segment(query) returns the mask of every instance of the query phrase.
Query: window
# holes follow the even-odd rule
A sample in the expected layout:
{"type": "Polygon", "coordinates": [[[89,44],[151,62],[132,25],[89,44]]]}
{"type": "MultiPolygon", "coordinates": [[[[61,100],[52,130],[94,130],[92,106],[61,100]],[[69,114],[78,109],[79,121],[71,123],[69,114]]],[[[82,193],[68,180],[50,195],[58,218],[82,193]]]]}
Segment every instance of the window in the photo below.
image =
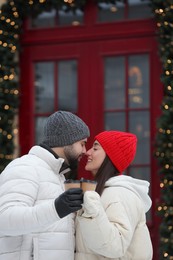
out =
{"type": "MultiPolygon", "coordinates": [[[[110,130],[115,129],[115,130],[131,132],[137,135],[138,140],[136,156],[131,166],[126,171],[129,175],[137,178],[144,179],[151,182],[151,164],[150,157],[151,153],[150,144],[150,131],[151,133],[150,119],[151,115],[150,110],[150,77],[149,54],[139,54],[133,55],[126,55],[113,57],[104,57],[104,69],[105,73],[104,78],[104,122],[106,130],[110,130]]],[[[151,210],[147,215],[147,219],[151,221],[151,210]]]]}
{"type": "Polygon", "coordinates": [[[37,62],[34,64],[35,78],[35,139],[35,143],[40,143],[42,138],[42,134],[43,126],[48,114],[50,114],[57,110],[65,110],[72,111],[76,114],[78,105],[77,102],[77,60],[60,60],[62,61],[37,62]]]}
{"type": "Polygon", "coordinates": [[[150,1],[132,0],[124,0],[126,1],[122,2],[117,1],[116,4],[104,3],[99,3],[98,6],[98,22],[110,22],[123,20],[140,19],[144,19],[148,18],[152,16],[149,4],[150,1]]]}
{"type": "MultiPolygon", "coordinates": [[[[134,159],[133,165],[138,165],[138,175],[143,179],[147,179],[150,181],[150,114],[150,94],[149,96],[150,85],[149,81],[150,77],[149,58],[148,54],[137,54],[135,55],[131,55],[111,57],[106,57],[104,60],[105,81],[104,79],[104,122],[106,130],[116,129],[122,131],[127,131],[132,132],[138,136],[138,148],[135,160],[134,159]]],[[[136,169],[133,167],[130,168],[130,175],[134,175],[136,169]]]]}
{"type": "Polygon", "coordinates": [[[75,26],[83,24],[83,21],[84,15],[82,11],[78,9],[75,12],[71,11],[66,12],[66,10],[65,6],[60,10],[55,10],[55,9],[48,11],[42,13],[35,18],[31,19],[30,26],[32,28],[38,28],[36,29],[43,28],[49,28],[59,26],[75,26]]]}

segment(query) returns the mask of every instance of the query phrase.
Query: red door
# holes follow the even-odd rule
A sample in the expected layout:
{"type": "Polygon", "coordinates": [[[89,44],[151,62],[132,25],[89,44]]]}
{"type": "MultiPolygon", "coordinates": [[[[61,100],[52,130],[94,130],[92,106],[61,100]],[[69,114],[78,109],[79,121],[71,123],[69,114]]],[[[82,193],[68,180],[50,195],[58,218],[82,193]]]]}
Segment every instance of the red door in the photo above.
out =
{"type": "Polygon", "coordinates": [[[155,248],[157,244],[157,217],[155,220],[155,212],[158,195],[158,176],[156,175],[155,162],[153,159],[153,143],[155,132],[155,120],[158,114],[160,96],[153,93],[157,93],[158,80],[159,68],[156,52],[156,43],[154,39],[150,38],[141,39],[105,41],[83,43],[35,46],[29,47],[25,47],[21,59],[22,78],[21,79],[22,87],[21,91],[20,128],[21,153],[25,153],[36,142],[40,140],[42,124],[47,116],[54,111],[61,109],[65,109],[73,111],[83,118],[89,124],[91,131],[91,139],[88,146],[91,144],[92,137],[97,133],[105,129],[116,129],[135,132],[138,136],[139,140],[139,148],[136,160],[128,173],[133,176],[149,180],[151,183],[151,194],[153,202],[153,206],[151,211],[148,216],[148,223],[155,248]],[[37,75],[39,70],[41,76],[37,75]],[[43,89],[39,89],[41,84],[43,89]],[[65,99],[66,94],[69,98],[65,99]],[[69,82],[73,82],[72,86],[69,82]]]}
{"type": "MultiPolygon", "coordinates": [[[[23,50],[21,54],[21,92],[20,115],[20,136],[21,154],[27,153],[30,147],[41,140],[43,125],[47,116],[57,110],[69,110],[82,117],[90,127],[91,135],[87,145],[89,147],[95,134],[105,129],[114,129],[134,132],[138,137],[138,148],[136,158],[133,164],[126,173],[132,176],[148,180],[152,183],[150,192],[153,203],[152,210],[146,215],[154,247],[154,260],[158,260],[158,221],[156,210],[159,197],[159,177],[157,173],[156,164],[154,156],[154,138],[156,130],[156,119],[159,115],[159,109],[162,96],[160,79],[160,66],[157,54],[157,43],[154,34],[155,28],[151,20],[137,22],[133,21],[108,24],[95,24],[95,18],[96,12],[89,4],[85,19],[86,24],[81,27],[71,27],[25,31],[22,40],[23,50]]],[[[85,161],[82,161],[79,176],[84,175],[88,178],[92,178],[89,173],[83,171],[85,161]]]]}

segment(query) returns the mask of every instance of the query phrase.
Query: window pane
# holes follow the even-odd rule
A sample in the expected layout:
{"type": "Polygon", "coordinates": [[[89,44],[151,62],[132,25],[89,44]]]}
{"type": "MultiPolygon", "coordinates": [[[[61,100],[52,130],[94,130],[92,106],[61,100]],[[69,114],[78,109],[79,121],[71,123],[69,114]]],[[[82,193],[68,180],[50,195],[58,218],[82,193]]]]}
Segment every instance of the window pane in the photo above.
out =
{"type": "Polygon", "coordinates": [[[147,111],[135,111],[131,112],[130,111],[129,120],[129,131],[137,135],[138,140],[137,147],[137,153],[135,158],[134,163],[139,164],[149,164],[150,162],[150,127],[149,112],[147,111]]]}
{"type": "Polygon", "coordinates": [[[31,24],[32,28],[48,28],[58,26],[65,26],[78,25],[83,24],[83,19],[84,15],[82,11],[83,10],[77,9],[74,11],[76,12],[70,11],[67,12],[67,9],[64,5],[61,10],[57,10],[57,11],[54,9],[48,12],[44,12],[39,15],[35,18],[31,20],[31,24]]]}
{"type": "Polygon", "coordinates": [[[111,22],[124,19],[125,5],[125,4],[121,2],[117,2],[116,5],[115,5],[108,3],[98,3],[98,18],[97,18],[99,22],[111,22]]]}
{"type": "Polygon", "coordinates": [[[58,11],[58,25],[64,26],[71,25],[78,25],[83,24],[83,16],[84,16],[82,11],[80,9],[76,9],[75,14],[73,11],[69,11],[67,12],[63,9],[58,11]]]}
{"type": "Polygon", "coordinates": [[[111,22],[123,20],[132,19],[143,19],[152,17],[153,15],[151,11],[151,9],[149,5],[150,1],[148,0],[143,1],[141,0],[128,0],[123,2],[116,1],[116,4],[106,3],[98,3],[98,16],[97,20],[100,22],[111,22]]]}
{"type": "Polygon", "coordinates": [[[121,112],[111,113],[106,112],[108,113],[105,113],[105,130],[114,130],[125,131],[125,113],[121,112]]]}
{"type": "Polygon", "coordinates": [[[150,1],[144,0],[146,1],[136,0],[128,0],[129,5],[128,12],[128,18],[131,19],[142,19],[146,18],[151,17],[153,16],[149,4],[150,1]]]}
{"type": "Polygon", "coordinates": [[[35,63],[35,108],[35,112],[39,113],[48,112],[53,112],[54,110],[54,74],[53,76],[54,70],[54,63],[52,62],[38,62],[40,63],[35,63]]]}
{"type": "Polygon", "coordinates": [[[42,142],[43,134],[44,125],[47,119],[47,117],[37,117],[35,120],[35,144],[40,144],[42,142]]]}
{"type": "Polygon", "coordinates": [[[58,108],[64,110],[69,110],[75,112],[77,111],[77,105],[78,107],[77,100],[77,62],[74,60],[69,60],[67,61],[62,61],[58,62],[58,108]]]}
{"type": "MultiPolygon", "coordinates": [[[[149,167],[130,167],[129,170],[129,175],[135,178],[137,178],[143,180],[148,180],[146,181],[151,182],[150,169],[149,167]]],[[[133,166],[133,163],[132,164],[133,166]]]]}
{"type": "Polygon", "coordinates": [[[104,84],[105,90],[104,88],[105,102],[105,109],[114,109],[119,108],[117,109],[124,108],[125,106],[125,58],[123,57],[112,57],[108,58],[105,58],[104,62],[105,80],[104,84]]]}
{"type": "Polygon", "coordinates": [[[129,78],[129,107],[133,108],[142,107],[148,108],[149,106],[149,70],[150,72],[149,63],[149,59],[148,55],[135,55],[129,57],[129,72],[128,70],[129,78]]]}
{"type": "Polygon", "coordinates": [[[49,12],[44,12],[39,15],[34,19],[31,20],[31,24],[32,28],[45,28],[54,27],[55,25],[56,10],[52,10],[49,12]]]}

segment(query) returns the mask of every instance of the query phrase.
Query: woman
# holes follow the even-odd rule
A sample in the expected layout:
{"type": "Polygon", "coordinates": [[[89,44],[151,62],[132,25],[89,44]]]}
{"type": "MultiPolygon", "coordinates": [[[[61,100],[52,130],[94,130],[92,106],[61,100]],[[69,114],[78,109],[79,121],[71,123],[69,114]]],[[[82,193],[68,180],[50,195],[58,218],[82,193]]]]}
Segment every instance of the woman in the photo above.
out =
{"type": "Polygon", "coordinates": [[[146,212],[151,208],[151,201],[148,195],[149,183],[146,181],[133,178],[129,176],[122,175],[122,173],[131,163],[135,157],[137,140],[135,134],[117,131],[104,131],[97,135],[91,149],[87,151],[88,158],[85,169],[91,171],[97,183],[96,191],[86,191],[84,195],[84,201],[83,208],[78,212],[76,220],[76,251],[75,260],[104,260],[108,259],[121,260],[151,260],[153,252],[149,232],[146,223],[146,212]]]}

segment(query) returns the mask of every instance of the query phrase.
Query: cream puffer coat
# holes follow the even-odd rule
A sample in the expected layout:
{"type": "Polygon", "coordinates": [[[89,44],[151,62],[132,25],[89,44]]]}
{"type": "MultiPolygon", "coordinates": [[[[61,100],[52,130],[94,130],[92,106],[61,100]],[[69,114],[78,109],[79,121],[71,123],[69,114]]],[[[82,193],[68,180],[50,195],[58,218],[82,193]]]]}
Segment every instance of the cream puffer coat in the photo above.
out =
{"type": "Polygon", "coordinates": [[[54,201],[60,194],[64,192],[64,177],[63,173],[59,173],[61,167],[64,160],[61,158],[57,159],[47,150],[39,146],[33,146],[28,154],[11,162],[2,173],[0,176],[0,260],[74,260],[74,215],[72,214],[60,219],[57,213],[54,205],[54,201]]]}
{"type": "Polygon", "coordinates": [[[135,179],[131,177],[121,175],[109,179],[106,183],[104,191],[101,197],[94,191],[89,191],[85,192],[83,209],[79,211],[76,220],[76,251],[75,260],[104,260],[108,259],[117,260],[152,260],[153,251],[152,249],[152,245],[148,229],[146,225],[146,213],[151,206],[151,201],[148,195],[149,183],[146,181],[135,179]]]}

